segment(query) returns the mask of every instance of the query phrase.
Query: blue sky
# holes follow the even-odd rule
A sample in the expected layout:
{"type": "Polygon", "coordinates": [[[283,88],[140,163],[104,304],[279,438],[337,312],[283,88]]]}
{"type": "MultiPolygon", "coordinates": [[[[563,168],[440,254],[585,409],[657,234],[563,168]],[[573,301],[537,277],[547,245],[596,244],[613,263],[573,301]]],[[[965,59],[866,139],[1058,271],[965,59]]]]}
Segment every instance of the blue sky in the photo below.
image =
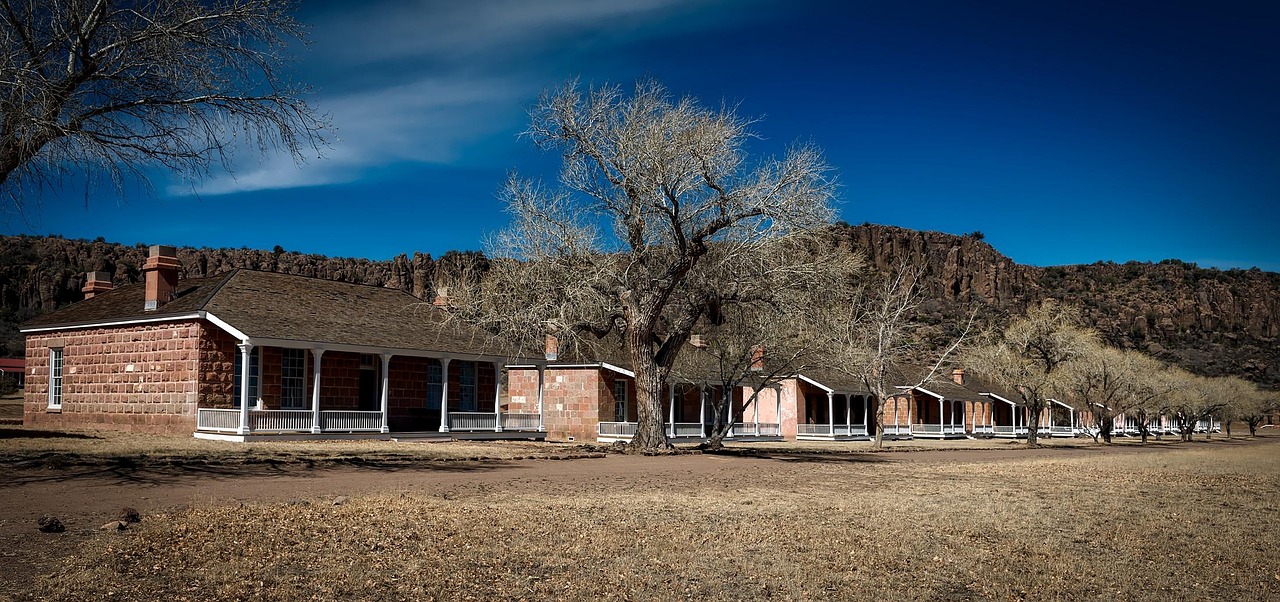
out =
{"type": "Polygon", "coordinates": [[[762,117],[753,151],[773,155],[797,139],[823,146],[842,183],[841,218],[962,234],[981,230],[989,243],[1018,262],[1040,265],[1177,258],[1207,266],[1280,268],[1280,24],[1280,2],[873,2],[616,0],[474,1],[306,2],[298,17],[311,27],[312,46],[299,53],[296,77],[315,85],[317,106],[330,113],[339,131],[326,156],[298,168],[288,158],[242,156],[235,169],[192,187],[157,173],[154,194],[70,191],[45,198],[35,214],[5,220],[4,231],[135,243],[272,248],[382,260],[404,252],[479,248],[483,235],[507,223],[494,194],[509,170],[553,178],[557,161],[518,137],[537,92],[576,76],[586,81],[622,83],[649,76],[712,104],[735,102],[743,114],[762,117]]]}

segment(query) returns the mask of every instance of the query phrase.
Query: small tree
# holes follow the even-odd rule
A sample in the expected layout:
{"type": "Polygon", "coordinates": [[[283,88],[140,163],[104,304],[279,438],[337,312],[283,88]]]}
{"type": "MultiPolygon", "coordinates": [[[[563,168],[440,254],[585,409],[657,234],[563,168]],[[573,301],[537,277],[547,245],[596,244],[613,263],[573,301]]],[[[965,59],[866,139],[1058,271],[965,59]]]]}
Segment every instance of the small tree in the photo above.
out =
{"type": "MultiPolygon", "coordinates": [[[[1031,417],[1039,416],[1057,391],[1063,391],[1064,368],[1067,363],[1098,345],[1096,332],[1079,327],[1079,311],[1050,299],[1028,309],[1026,316],[1015,320],[988,342],[970,349],[966,355],[967,363],[996,383],[1018,393],[1031,417]]],[[[1038,439],[1037,420],[1028,420],[1028,445],[1035,446],[1038,439]]]]}
{"type": "MultiPolygon", "coordinates": [[[[726,302],[757,302],[759,292],[753,280],[729,281],[722,279],[775,249],[779,239],[805,239],[832,220],[835,183],[818,149],[802,145],[791,148],[784,157],[748,164],[745,144],[752,138],[751,121],[738,116],[731,106],[709,109],[690,97],[675,100],[658,82],[641,81],[628,96],[618,86],[582,87],[575,81],[543,94],[531,111],[531,125],[526,133],[539,147],[561,151],[563,162],[559,189],[511,176],[502,193],[513,223],[488,241],[498,297],[488,318],[495,331],[535,344],[545,334],[555,334],[567,348],[590,347],[602,341],[619,340],[635,371],[638,426],[631,446],[641,449],[669,449],[663,426],[663,391],[694,327],[726,302]]],[[[796,265],[773,264],[778,273],[805,274],[809,260],[796,265]]]]}
{"type": "Polygon", "coordinates": [[[1251,437],[1256,437],[1258,427],[1266,422],[1272,413],[1280,408],[1280,399],[1275,392],[1264,391],[1256,387],[1240,402],[1239,419],[1246,423],[1251,437]]]}
{"type": "Polygon", "coordinates": [[[1176,388],[1169,394],[1170,404],[1169,410],[1177,425],[1182,441],[1191,441],[1199,422],[1209,418],[1224,405],[1230,394],[1223,379],[1200,377],[1175,368],[1171,368],[1171,376],[1177,384],[1176,388]]]}
{"type": "Polygon", "coordinates": [[[1074,402],[1077,407],[1087,411],[1091,419],[1091,435],[1096,442],[1100,437],[1107,445],[1112,443],[1115,418],[1125,410],[1124,405],[1128,398],[1128,389],[1133,379],[1131,364],[1123,351],[1100,344],[1086,346],[1079,355],[1071,360],[1064,366],[1059,385],[1066,397],[1074,402]]]}
{"type": "Polygon", "coordinates": [[[282,148],[301,161],[306,149],[317,150],[324,142],[320,133],[327,125],[302,98],[308,91],[289,82],[282,73],[287,47],[303,37],[303,29],[290,15],[292,3],[269,0],[179,0],[124,2],[117,0],[78,0],[38,1],[3,0],[0,9],[0,189],[19,211],[26,191],[55,186],[74,171],[102,172],[118,186],[129,173],[145,181],[145,168],[159,166],[189,177],[204,177],[212,165],[228,166],[232,148],[242,145],[259,150],[282,148]]]}

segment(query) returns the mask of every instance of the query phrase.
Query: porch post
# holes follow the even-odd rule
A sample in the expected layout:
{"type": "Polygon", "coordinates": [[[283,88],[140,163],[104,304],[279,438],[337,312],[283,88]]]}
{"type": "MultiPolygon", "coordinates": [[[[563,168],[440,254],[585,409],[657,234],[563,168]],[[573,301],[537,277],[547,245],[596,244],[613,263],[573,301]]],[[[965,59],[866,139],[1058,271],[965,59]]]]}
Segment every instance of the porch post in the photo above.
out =
{"type": "Polygon", "coordinates": [[[777,436],[781,438],[782,436],[781,400],[781,387],[778,387],[774,389],[775,391],[775,408],[776,410],[775,415],[778,421],[778,427],[777,436]]]}
{"type": "Polygon", "coordinates": [[[545,364],[537,364],[538,382],[537,394],[538,402],[538,432],[544,432],[545,430],[543,414],[544,396],[545,370],[545,364]]]}
{"type": "Polygon", "coordinates": [[[380,405],[380,433],[389,433],[389,425],[388,414],[389,404],[388,400],[389,384],[389,363],[393,355],[388,353],[381,354],[382,364],[381,400],[380,405]]]}
{"type": "Polygon", "coordinates": [[[944,420],[945,416],[944,404],[944,400],[940,398],[939,401],[940,422],[939,424],[940,428],[939,432],[940,436],[945,434],[945,424],[944,420]]]}
{"type": "Polygon", "coordinates": [[[321,359],[325,349],[311,349],[313,364],[312,408],[312,424],[311,433],[318,434],[322,432],[321,425],[320,402],[321,368],[321,359]]]}
{"type": "Polygon", "coordinates": [[[869,426],[869,398],[868,394],[863,396],[864,404],[864,411],[863,420],[864,434],[869,435],[871,434],[869,426]]]}
{"type": "Polygon", "coordinates": [[[241,435],[249,435],[248,409],[249,397],[249,381],[251,356],[253,345],[246,340],[237,345],[241,353],[240,396],[240,415],[239,426],[237,433],[241,435]]]}
{"type": "Polygon", "coordinates": [[[668,435],[671,439],[675,437],[675,383],[669,383],[668,386],[669,406],[668,429],[668,435]]]}
{"type": "Polygon", "coordinates": [[[700,428],[700,438],[706,438],[705,420],[706,400],[706,389],[705,384],[699,388],[700,398],[699,418],[700,428]]]}
{"type": "Polygon", "coordinates": [[[501,366],[499,362],[492,362],[493,367],[495,374],[494,410],[495,414],[495,432],[502,432],[502,420],[500,406],[500,392],[501,366]]]}
{"type": "Polygon", "coordinates": [[[829,433],[834,438],[834,419],[833,408],[834,392],[829,390],[827,394],[828,400],[829,433]]]}
{"type": "Polygon", "coordinates": [[[730,389],[729,393],[728,414],[727,418],[728,426],[727,436],[732,437],[735,435],[734,430],[734,421],[732,401],[732,392],[730,389]]]}
{"type": "Polygon", "coordinates": [[[439,432],[449,432],[448,408],[449,379],[448,368],[452,358],[441,358],[440,361],[442,368],[442,378],[441,401],[440,407],[441,413],[441,420],[439,432]]]}

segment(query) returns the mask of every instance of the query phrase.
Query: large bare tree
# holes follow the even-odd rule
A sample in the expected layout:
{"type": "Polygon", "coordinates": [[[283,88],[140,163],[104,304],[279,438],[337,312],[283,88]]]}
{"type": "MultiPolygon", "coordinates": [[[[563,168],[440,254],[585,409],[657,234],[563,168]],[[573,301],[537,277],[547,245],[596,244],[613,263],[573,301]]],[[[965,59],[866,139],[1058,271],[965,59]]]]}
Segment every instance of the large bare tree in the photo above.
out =
{"type": "MultiPolygon", "coordinates": [[[[567,348],[588,347],[604,340],[618,340],[636,375],[638,425],[632,446],[645,449],[669,448],[663,428],[663,392],[676,362],[696,324],[725,304],[753,302],[760,291],[750,279],[724,279],[768,253],[782,240],[813,237],[813,230],[832,221],[835,181],[818,148],[795,144],[781,157],[750,162],[746,150],[753,124],[730,107],[708,108],[692,97],[675,98],[657,81],[641,81],[629,92],[615,85],[585,86],[574,81],[543,93],[531,111],[531,124],[526,133],[538,147],[561,152],[563,163],[558,186],[551,187],[512,175],[502,192],[513,223],[488,241],[496,277],[493,286],[508,297],[501,329],[512,336],[534,339],[553,333],[567,348]]],[[[810,261],[771,265],[776,276],[807,277],[810,261]]]]}
{"type": "Polygon", "coordinates": [[[1062,305],[1053,300],[1046,300],[1029,308],[1025,316],[1015,319],[991,340],[966,351],[967,363],[996,383],[1017,392],[1028,412],[1028,446],[1038,445],[1037,419],[1048,405],[1050,398],[1065,391],[1063,384],[1066,364],[1097,345],[1097,333],[1079,326],[1080,318],[1077,308],[1062,305]]]}
{"type": "Polygon", "coordinates": [[[206,176],[214,165],[228,169],[233,151],[282,149],[298,160],[324,145],[323,132],[328,123],[303,99],[308,90],[291,82],[283,72],[289,47],[303,39],[303,28],[291,17],[292,1],[265,0],[0,0],[0,187],[8,203],[18,210],[39,190],[58,186],[68,175],[82,173],[106,177],[118,187],[130,175],[147,182],[146,171],[157,166],[194,180],[206,176]]]}

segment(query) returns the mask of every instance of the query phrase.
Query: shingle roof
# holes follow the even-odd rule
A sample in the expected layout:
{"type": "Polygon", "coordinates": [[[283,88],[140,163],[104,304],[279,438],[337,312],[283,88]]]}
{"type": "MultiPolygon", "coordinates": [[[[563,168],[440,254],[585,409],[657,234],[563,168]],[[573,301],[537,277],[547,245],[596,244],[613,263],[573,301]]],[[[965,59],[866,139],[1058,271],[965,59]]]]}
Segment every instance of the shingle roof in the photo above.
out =
{"type": "Polygon", "coordinates": [[[239,269],[215,277],[179,281],[175,298],[151,313],[144,311],[145,284],[124,286],[31,320],[23,328],[43,328],[175,316],[205,311],[251,338],[283,340],[322,345],[327,344],[499,357],[511,355],[510,350],[481,330],[451,319],[447,312],[396,289],[346,283],[300,276],[239,269]]]}

